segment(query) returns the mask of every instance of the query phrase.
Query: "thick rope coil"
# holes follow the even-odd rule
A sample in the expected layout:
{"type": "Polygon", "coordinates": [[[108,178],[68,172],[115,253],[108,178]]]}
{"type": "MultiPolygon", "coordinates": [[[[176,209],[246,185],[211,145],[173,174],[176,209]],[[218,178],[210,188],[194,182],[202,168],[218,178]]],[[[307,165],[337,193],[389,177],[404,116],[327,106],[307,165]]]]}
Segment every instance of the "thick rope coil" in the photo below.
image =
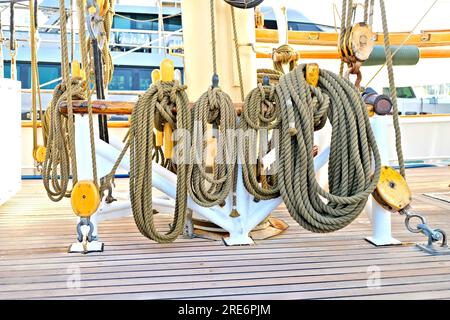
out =
{"type": "Polygon", "coordinates": [[[111,173],[106,176],[100,190],[102,194],[113,182],[115,173],[126,152],[130,149],[130,181],[129,188],[133,214],[137,227],[144,236],[160,243],[172,242],[182,233],[184,224],[187,205],[188,168],[189,144],[188,130],[190,123],[189,101],[185,91],[186,87],[181,85],[176,81],[164,82],[160,81],[151,86],[138,100],[133,110],[129,134],[126,144],[113,167],[111,173]],[[149,159],[154,152],[155,145],[153,136],[154,128],[161,126],[161,121],[167,121],[175,129],[176,139],[177,178],[176,199],[174,218],[168,233],[164,234],[158,232],[154,223],[153,216],[155,212],[152,208],[152,163],[149,159]],[[154,118],[159,113],[159,119],[154,118]]]}
{"type": "Polygon", "coordinates": [[[188,166],[186,157],[189,149],[187,131],[190,121],[189,101],[185,91],[185,86],[179,85],[177,81],[170,82],[159,82],[151,87],[138,101],[131,116],[130,139],[130,193],[133,212],[136,224],[143,235],[157,242],[172,242],[182,233],[184,224],[187,205],[188,166]],[[165,110],[172,110],[174,107],[176,111],[176,122],[172,116],[165,118],[176,129],[177,137],[176,156],[178,161],[177,168],[177,177],[176,200],[174,220],[168,233],[162,234],[157,231],[153,222],[152,195],[152,161],[148,161],[148,154],[152,152],[154,145],[152,136],[155,125],[155,113],[159,112],[164,118],[166,114],[165,110]]]}
{"type": "MultiPolygon", "coordinates": [[[[212,52],[213,85],[201,96],[192,109],[192,120],[190,124],[192,141],[191,141],[189,173],[190,180],[188,189],[193,201],[204,207],[211,207],[217,205],[225,206],[225,201],[229,195],[233,193],[232,200],[233,206],[231,216],[235,217],[239,216],[236,209],[236,181],[237,173],[236,169],[237,153],[235,133],[237,117],[234,105],[229,95],[221,90],[218,86],[218,79],[215,25],[215,11],[214,0],[210,0],[210,13],[212,52]],[[208,124],[213,126],[213,138],[216,139],[218,154],[214,155],[213,174],[207,174],[208,140],[208,124]]],[[[232,16],[236,55],[239,54],[236,25],[233,8],[232,9],[232,16]]],[[[240,72],[239,76],[242,95],[242,76],[240,72]]],[[[241,73],[240,61],[237,68],[241,73]]]]}
{"type": "Polygon", "coordinates": [[[278,176],[281,195],[292,217],[302,226],[308,230],[321,233],[336,231],[348,225],[361,213],[369,196],[375,188],[380,176],[380,157],[374,136],[371,129],[365,105],[353,84],[334,73],[321,69],[318,87],[310,86],[305,79],[305,65],[301,65],[292,72],[282,77],[276,89],[281,101],[281,135],[278,176]],[[332,127],[329,164],[329,192],[322,189],[316,180],[312,150],[314,127],[320,127],[325,112],[328,116],[332,127]],[[375,169],[372,168],[372,156],[375,160],[375,169]]]}
{"type": "Polygon", "coordinates": [[[281,124],[280,119],[280,102],[274,86],[264,86],[258,83],[258,87],[254,89],[247,95],[241,115],[239,125],[239,129],[238,141],[244,184],[249,193],[259,200],[265,200],[278,197],[279,191],[277,175],[273,174],[268,175],[262,167],[263,158],[267,153],[269,147],[274,147],[269,139],[269,131],[273,130],[273,135],[272,139],[277,139],[281,124]]]}
{"type": "MultiPolygon", "coordinates": [[[[43,123],[43,131],[47,133],[45,137],[46,154],[46,158],[43,164],[43,169],[42,176],[44,186],[50,199],[55,202],[59,201],[64,197],[70,197],[70,191],[68,187],[71,174],[71,159],[74,155],[71,149],[69,140],[70,134],[69,130],[68,117],[59,112],[58,106],[60,103],[68,101],[68,91],[61,82],[54,90],[52,99],[49,106],[46,111],[43,123]]],[[[86,92],[80,80],[72,80],[70,91],[73,99],[82,100],[86,99],[86,92]]]]}
{"type": "Polygon", "coordinates": [[[236,139],[232,136],[236,128],[236,114],[233,102],[230,97],[219,88],[214,88],[210,87],[199,99],[195,104],[192,110],[192,118],[191,129],[192,145],[190,154],[189,183],[189,192],[193,200],[198,204],[204,207],[211,207],[215,205],[223,205],[226,199],[235,188],[235,171],[237,158],[236,139]],[[212,124],[219,154],[215,158],[212,177],[206,171],[207,145],[207,138],[206,136],[208,124],[212,124]],[[228,138],[231,133],[232,139],[228,138]]]}
{"type": "Polygon", "coordinates": [[[298,53],[290,46],[286,44],[285,44],[276,49],[274,49],[274,56],[276,53],[277,57],[277,60],[274,59],[273,66],[274,64],[274,70],[278,71],[284,74],[285,73],[282,65],[289,64],[289,71],[292,71],[297,65],[297,63],[300,57],[298,53]]]}

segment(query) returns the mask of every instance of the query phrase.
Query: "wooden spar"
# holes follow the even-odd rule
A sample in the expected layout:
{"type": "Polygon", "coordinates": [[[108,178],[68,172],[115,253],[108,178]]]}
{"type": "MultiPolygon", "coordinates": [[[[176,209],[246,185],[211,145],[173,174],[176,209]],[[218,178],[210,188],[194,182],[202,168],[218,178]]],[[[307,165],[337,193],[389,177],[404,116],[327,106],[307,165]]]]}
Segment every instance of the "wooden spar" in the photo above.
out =
{"type": "MultiPolygon", "coordinates": [[[[340,59],[338,51],[332,50],[300,50],[299,53],[301,59],[340,59]]],[[[450,58],[450,49],[438,49],[420,48],[420,59],[427,58],[450,58]]],[[[265,58],[272,59],[272,53],[257,52],[257,58],[265,58]]]]}
{"type": "MultiPolygon", "coordinates": [[[[319,32],[297,31],[288,31],[288,37],[290,45],[304,45],[327,46],[331,46],[336,47],[339,37],[338,33],[332,32],[319,32]]],[[[411,37],[406,41],[405,45],[414,45],[420,47],[450,46],[450,33],[447,29],[443,32],[440,30],[434,30],[411,35],[411,37]]],[[[256,29],[256,42],[263,43],[278,43],[278,30],[262,29],[256,29]]],[[[391,32],[390,37],[391,45],[400,45],[410,33],[405,32],[391,32]]],[[[376,33],[375,45],[383,45],[384,41],[384,36],[380,33],[376,33]]]]}
{"type": "MultiPolygon", "coordinates": [[[[112,115],[131,115],[135,104],[135,102],[125,101],[116,101],[96,100],[92,100],[92,108],[93,114],[112,115]]],[[[73,114],[88,114],[87,105],[87,101],[74,100],[73,103],[73,114]]],[[[60,112],[67,115],[67,102],[62,102],[59,106],[60,112]]],[[[237,102],[239,103],[234,103],[236,111],[239,115],[241,111],[243,103],[237,102]]],[[[191,102],[191,108],[194,104],[191,102]]]]}

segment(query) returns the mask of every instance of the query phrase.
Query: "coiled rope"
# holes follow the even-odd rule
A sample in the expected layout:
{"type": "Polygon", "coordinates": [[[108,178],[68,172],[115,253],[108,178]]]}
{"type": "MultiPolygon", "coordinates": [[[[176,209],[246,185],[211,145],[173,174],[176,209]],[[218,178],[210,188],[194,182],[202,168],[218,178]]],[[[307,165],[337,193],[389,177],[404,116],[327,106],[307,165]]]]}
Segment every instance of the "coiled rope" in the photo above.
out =
{"type": "Polygon", "coordinates": [[[130,149],[130,172],[129,189],[133,215],[137,226],[143,236],[160,243],[172,242],[182,233],[184,224],[187,206],[188,182],[188,172],[189,140],[187,135],[190,122],[189,100],[185,92],[186,87],[175,81],[159,81],[151,86],[138,100],[133,110],[128,139],[111,171],[105,178],[100,190],[102,194],[113,182],[115,173],[126,152],[130,149]],[[155,114],[159,114],[159,121],[168,122],[172,128],[176,128],[177,141],[176,150],[177,168],[177,182],[175,211],[173,221],[168,232],[164,234],[157,231],[153,219],[154,211],[152,207],[152,161],[148,160],[155,151],[154,129],[162,123],[156,121],[155,114]]]}
{"type": "Polygon", "coordinates": [[[292,217],[303,227],[308,230],[321,233],[336,231],[350,224],[361,212],[379,180],[380,170],[380,158],[374,136],[371,129],[365,105],[353,84],[332,72],[320,69],[319,87],[310,86],[305,79],[305,65],[301,65],[292,72],[282,77],[276,89],[281,102],[281,134],[278,177],[281,195],[292,217]],[[328,117],[332,127],[329,164],[329,192],[325,191],[316,181],[312,151],[314,129],[321,126],[324,114],[328,117]],[[372,169],[372,156],[375,160],[375,170],[372,169]]]}
{"type": "MultiPolygon", "coordinates": [[[[55,88],[49,110],[46,113],[50,116],[46,118],[45,130],[48,134],[46,145],[47,149],[46,156],[43,166],[43,183],[49,198],[53,201],[59,201],[64,197],[70,196],[69,185],[70,176],[72,176],[72,185],[76,184],[78,180],[74,132],[74,126],[72,102],[72,96],[83,98],[86,97],[84,84],[79,81],[70,79],[67,38],[67,20],[64,0],[59,0],[61,39],[61,58],[62,82],[55,88]],[[59,113],[58,104],[62,101],[66,101],[68,113],[66,118],[59,113]]],[[[93,118],[91,112],[89,117],[93,118]]]]}
{"type": "Polygon", "coordinates": [[[69,91],[61,82],[54,90],[50,105],[46,111],[43,123],[43,131],[47,132],[46,145],[47,150],[42,173],[43,183],[48,195],[49,199],[56,202],[65,197],[70,197],[69,182],[72,173],[73,185],[78,181],[76,173],[71,163],[71,159],[75,157],[70,146],[70,134],[68,120],[68,116],[62,114],[59,110],[58,105],[69,100],[68,95],[70,93],[72,99],[83,100],[86,98],[85,90],[80,80],[72,80],[71,87],[69,91]]]}
{"type": "MultiPolygon", "coordinates": [[[[192,120],[191,127],[192,145],[190,155],[189,177],[191,178],[189,185],[189,193],[194,201],[198,204],[204,207],[211,207],[215,205],[223,205],[230,193],[235,191],[236,183],[236,165],[237,157],[236,140],[233,136],[230,140],[228,134],[235,132],[236,126],[236,112],[232,101],[229,95],[213,84],[199,99],[195,104],[192,110],[192,120]],[[207,140],[208,124],[212,124],[219,153],[215,158],[213,169],[213,175],[208,174],[206,169],[207,147],[207,140]]],[[[214,0],[210,0],[211,22],[212,56],[214,78],[218,81],[215,30],[215,13],[214,0]]],[[[237,215],[235,210],[236,200],[234,194],[233,199],[233,214],[237,215]]]]}
{"type": "Polygon", "coordinates": [[[279,196],[279,191],[277,175],[267,175],[263,173],[263,156],[267,154],[268,148],[270,147],[269,134],[269,130],[274,130],[275,135],[279,132],[281,123],[280,114],[280,102],[274,86],[264,86],[258,83],[258,87],[252,90],[247,96],[241,114],[239,125],[238,143],[242,168],[244,184],[248,192],[258,199],[263,200],[274,198],[279,196]]]}
{"type": "MultiPolygon", "coordinates": [[[[159,82],[151,87],[138,101],[133,110],[131,120],[129,144],[130,150],[130,193],[133,215],[138,228],[142,234],[148,238],[161,243],[172,242],[182,233],[187,205],[188,166],[186,157],[188,152],[187,129],[190,122],[189,101],[185,91],[186,87],[181,85],[176,81],[169,82],[159,82]],[[175,210],[173,222],[168,233],[162,234],[157,231],[153,221],[152,198],[152,161],[147,160],[154,147],[152,135],[155,126],[154,121],[155,111],[165,115],[167,110],[176,108],[176,122],[173,122],[173,127],[177,129],[177,159],[181,161],[177,162],[177,181],[175,210]]],[[[167,117],[168,121],[172,122],[172,117],[167,117]]]]}

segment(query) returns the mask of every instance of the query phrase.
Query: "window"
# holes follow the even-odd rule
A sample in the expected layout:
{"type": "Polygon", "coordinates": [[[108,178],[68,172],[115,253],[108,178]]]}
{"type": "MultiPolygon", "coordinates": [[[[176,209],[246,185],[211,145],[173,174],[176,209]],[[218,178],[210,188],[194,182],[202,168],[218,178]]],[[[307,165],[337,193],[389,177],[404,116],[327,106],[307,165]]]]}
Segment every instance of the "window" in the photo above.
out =
{"type": "MultiPolygon", "coordinates": [[[[400,98],[409,99],[416,98],[416,96],[412,88],[413,87],[397,87],[396,89],[397,93],[397,97],[400,98]]],[[[390,89],[386,87],[384,88],[383,89],[383,94],[390,97],[390,89]]]]}
{"type": "Polygon", "coordinates": [[[176,16],[169,18],[164,19],[164,30],[167,31],[176,31],[180,29],[181,29],[182,26],[181,15],[177,16],[176,16]]]}
{"type": "MultiPolygon", "coordinates": [[[[115,66],[113,78],[109,86],[109,90],[124,91],[146,91],[151,84],[151,73],[156,68],[148,67],[137,67],[119,66],[115,66]]],[[[183,72],[183,69],[180,70],[183,72]]]]}
{"type": "MultiPolygon", "coordinates": [[[[59,64],[49,63],[38,63],[39,76],[40,85],[45,83],[58,78],[61,76],[61,68],[59,64]]],[[[22,84],[22,88],[27,89],[31,89],[31,64],[27,62],[19,62],[16,64],[17,68],[17,78],[22,84]]],[[[11,66],[9,61],[4,63],[4,78],[11,78],[11,66]]],[[[45,86],[41,89],[53,89],[59,83],[57,82],[45,86]]]]}
{"type": "Polygon", "coordinates": [[[124,29],[145,30],[149,30],[158,31],[158,20],[152,21],[147,21],[150,20],[157,19],[158,15],[143,14],[133,13],[118,13],[122,16],[114,16],[113,23],[113,28],[118,29],[124,29]]]}

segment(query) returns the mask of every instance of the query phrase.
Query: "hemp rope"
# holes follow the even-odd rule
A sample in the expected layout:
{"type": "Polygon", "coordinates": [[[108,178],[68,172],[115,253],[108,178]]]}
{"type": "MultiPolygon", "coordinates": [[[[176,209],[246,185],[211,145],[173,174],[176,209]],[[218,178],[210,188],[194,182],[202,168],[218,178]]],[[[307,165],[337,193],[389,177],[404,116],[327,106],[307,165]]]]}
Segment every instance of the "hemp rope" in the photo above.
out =
{"type": "Polygon", "coordinates": [[[299,55],[297,53],[292,47],[287,44],[285,44],[273,50],[275,54],[276,53],[281,59],[277,61],[273,60],[274,70],[275,70],[280,72],[284,74],[285,73],[282,65],[289,64],[289,71],[292,71],[296,66],[299,59],[299,55]]]}
{"type": "Polygon", "coordinates": [[[374,191],[380,175],[380,157],[364,103],[357,90],[351,82],[329,71],[321,69],[318,87],[310,86],[305,79],[305,65],[301,65],[292,72],[282,77],[276,88],[281,104],[281,135],[278,176],[281,195],[291,216],[305,229],[320,233],[336,231],[350,224],[362,211],[370,194],[374,191]],[[320,126],[324,114],[328,115],[332,128],[329,164],[329,192],[322,189],[316,180],[312,150],[314,127],[320,126]],[[375,160],[375,169],[372,171],[372,155],[375,160]]]}
{"type": "Polygon", "coordinates": [[[53,201],[59,201],[64,197],[70,196],[71,191],[68,191],[70,176],[72,176],[72,185],[75,185],[78,181],[74,132],[72,96],[85,98],[85,90],[80,81],[70,79],[68,54],[67,35],[67,20],[64,0],[59,0],[60,19],[61,41],[61,60],[62,82],[55,88],[50,106],[47,110],[43,125],[44,140],[47,148],[46,157],[43,166],[43,183],[49,198],[53,201]],[[67,101],[67,119],[59,112],[58,106],[61,101],[67,101]]]}
{"type": "MultiPolygon", "coordinates": [[[[82,62],[82,66],[85,72],[86,78],[86,82],[85,82],[87,93],[87,105],[89,121],[89,127],[90,141],[91,153],[92,169],[93,181],[96,186],[98,186],[97,168],[96,158],[95,143],[95,137],[93,121],[92,100],[92,95],[93,91],[91,89],[92,85],[92,81],[91,77],[92,66],[91,62],[89,58],[88,47],[86,36],[86,28],[85,5],[85,0],[77,0],[76,3],[77,3],[79,26],[79,41],[80,45],[82,62]]],[[[65,51],[67,51],[67,37],[63,43],[62,41],[62,47],[65,47],[65,51]]],[[[68,114],[69,122],[73,120],[68,114]]],[[[71,102],[70,107],[71,109],[71,102]]]]}
{"type": "Polygon", "coordinates": [[[183,232],[187,203],[188,170],[187,157],[189,148],[186,133],[190,120],[189,100],[185,92],[185,86],[180,85],[177,81],[165,82],[160,81],[149,89],[144,95],[140,97],[132,112],[129,141],[130,153],[130,195],[133,214],[137,226],[141,233],[148,238],[161,243],[172,242],[183,232]],[[168,233],[162,234],[157,231],[153,219],[154,212],[152,208],[152,161],[148,161],[148,155],[154,148],[153,138],[148,136],[153,134],[155,125],[154,120],[155,112],[159,112],[166,117],[166,110],[171,110],[176,107],[176,122],[170,117],[164,118],[176,129],[178,143],[176,148],[177,164],[177,181],[175,210],[173,222],[168,233]]]}
{"type": "Polygon", "coordinates": [[[130,151],[130,168],[129,191],[133,214],[137,227],[143,236],[160,243],[173,242],[183,231],[184,224],[187,207],[188,183],[188,171],[189,143],[189,138],[186,134],[191,123],[189,105],[189,100],[185,92],[186,86],[180,84],[176,81],[163,82],[159,81],[151,86],[138,100],[132,112],[130,128],[127,141],[113,167],[112,171],[106,176],[100,190],[101,195],[113,183],[116,170],[129,148],[130,151]],[[155,212],[152,208],[152,161],[149,161],[149,154],[155,155],[155,146],[154,129],[167,122],[176,130],[177,142],[174,150],[177,161],[177,182],[175,211],[173,221],[168,232],[164,234],[157,231],[153,218],[155,212]]]}
{"type": "MultiPolygon", "coordinates": [[[[190,155],[189,176],[191,179],[188,188],[193,201],[204,207],[211,207],[217,205],[224,205],[226,199],[233,191],[233,210],[232,215],[237,216],[235,195],[236,183],[236,173],[237,151],[236,140],[234,136],[230,139],[228,135],[235,132],[237,117],[234,105],[229,95],[224,92],[218,87],[211,86],[199,99],[194,105],[192,112],[191,132],[192,144],[190,155]],[[213,174],[213,178],[206,172],[207,144],[207,140],[208,124],[212,124],[219,153],[214,159],[213,174]]],[[[215,29],[215,13],[214,0],[210,0],[212,55],[213,72],[214,76],[218,76],[217,71],[217,63],[215,29]]]]}
{"type": "Polygon", "coordinates": [[[274,84],[278,83],[279,79],[284,73],[276,70],[261,68],[263,69],[257,69],[257,83],[262,83],[265,76],[267,76],[269,79],[270,84],[274,84]]]}
{"type": "Polygon", "coordinates": [[[43,169],[42,176],[44,186],[50,199],[56,202],[65,197],[70,197],[70,191],[68,191],[69,182],[72,168],[72,179],[74,185],[77,178],[76,173],[71,166],[71,158],[75,157],[69,146],[70,134],[68,127],[68,121],[69,117],[60,113],[58,106],[64,101],[69,101],[68,93],[71,93],[71,99],[84,100],[86,97],[86,92],[80,80],[72,80],[68,91],[62,82],[55,87],[51,101],[42,123],[45,140],[45,145],[47,149],[46,158],[43,164],[43,169]]]}
{"type": "Polygon", "coordinates": [[[387,19],[384,0],[380,0],[380,4],[384,39],[384,49],[386,58],[386,62],[388,74],[390,93],[392,103],[393,111],[393,123],[395,134],[395,142],[400,174],[405,178],[405,166],[402,148],[401,135],[401,131],[399,121],[398,107],[397,96],[397,92],[394,78],[393,63],[393,57],[390,45],[389,32],[388,30],[387,19]]]}
{"type": "Polygon", "coordinates": [[[247,191],[259,200],[266,200],[278,197],[279,193],[278,181],[276,175],[265,175],[261,173],[262,159],[270,145],[268,135],[270,130],[274,130],[274,136],[280,129],[280,102],[274,86],[264,86],[258,83],[258,87],[252,90],[247,96],[241,114],[239,125],[239,133],[238,137],[239,153],[242,164],[243,181],[247,191]],[[259,175],[260,181],[257,180],[259,175]]]}

